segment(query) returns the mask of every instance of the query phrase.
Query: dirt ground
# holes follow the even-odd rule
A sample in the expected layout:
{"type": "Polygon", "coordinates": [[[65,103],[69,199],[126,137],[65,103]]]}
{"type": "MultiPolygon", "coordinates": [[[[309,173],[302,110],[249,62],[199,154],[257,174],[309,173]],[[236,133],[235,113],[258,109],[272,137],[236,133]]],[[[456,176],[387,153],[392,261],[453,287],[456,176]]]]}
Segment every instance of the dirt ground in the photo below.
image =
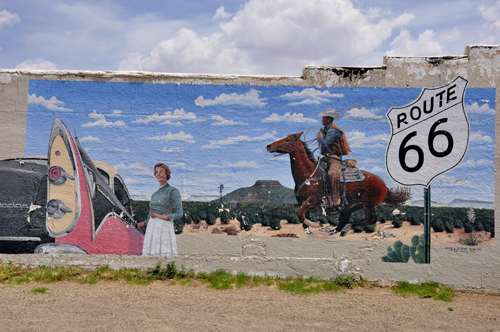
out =
{"type": "Polygon", "coordinates": [[[51,284],[31,284],[15,286],[4,286],[0,288],[0,325],[2,331],[184,331],[410,331],[500,331],[500,296],[471,293],[459,293],[452,303],[414,297],[404,298],[395,294],[388,288],[360,288],[337,293],[323,293],[311,295],[292,295],[270,287],[242,288],[223,291],[208,289],[204,285],[194,286],[170,285],[166,282],[156,282],[146,286],[133,286],[111,282],[101,282],[95,285],[62,282],[51,284]],[[50,291],[44,294],[29,292],[37,287],[47,287],[50,291]]]}
{"type": "MultiPolygon", "coordinates": [[[[424,225],[412,225],[408,222],[404,222],[401,228],[393,228],[391,220],[384,223],[377,222],[376,228],[376,232],[372,233],[361,232],[357,233],[351,230],[346,237],[341,237],[339,233],[331,236],[326,227],[335,228],[327,224],[322,228],[310,228],[313,234],[309,235],[304,232],[302,228],[302,224],[290,224],[285,220],[281,221],[282,228],[279,230],[274,230],[269,227],[264,227],[260,224],[254,224],[251,230],[246,232],[240,231],[237,236],[269,237],[279,234],[293,234],[297,237],[302,238],[321,238],[345,240],[375,241],[392,242],[401,241],[404,243],[411,243],[411,238],[415,235],[421,236],[424,231],[424,225]],[[383,238],[376,233],[380,231],[386,231],[390,237],[383,238]]],[[[203,234],[226,235],[226,233],[216,234],[212,232],[214,228],[220,229],[224,229],[228,227],[233,227],[238,230],[240,229],[239,221],[231,220],[228,225],[221,225],[219,219],[216,224],[212,226],[207,225],[204,220],[197,225],[194,224],[186,225],[182,234],[194,235],[197,234],[203,234]]],[[[456,229],[454,233],[449,234],[445,232],[434,232],[431,228],[431,244],[438,244],[460,245],[459,242],[460,237],[465,236],[464,229],[456,229]]],[[[483,240],[479,245],[482,246],[494,246],[494,240],[487,231],[477,232],[483,240]]]]}

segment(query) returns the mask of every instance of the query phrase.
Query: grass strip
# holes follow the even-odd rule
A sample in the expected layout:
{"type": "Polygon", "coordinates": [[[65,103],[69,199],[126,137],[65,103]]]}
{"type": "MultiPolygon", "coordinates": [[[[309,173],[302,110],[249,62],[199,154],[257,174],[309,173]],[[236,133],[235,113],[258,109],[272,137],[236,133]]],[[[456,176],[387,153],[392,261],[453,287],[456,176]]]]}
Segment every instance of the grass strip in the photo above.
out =
{"type": "MultiPolygon", "coordinates": [[[[134,286],[145,286],[154,281],[168,280],[171,285],[194,285],[205,284],[210,288],[221,290],[246,287],[275,287],[282,291],[288,292],[292,294],[314,294],[322,292],[338,292],[358,287],[377,286],[377,283],[370,283],[361,278],[357,279],[352,275],[340,275],[331,280],[322,280],[314,278],[284,278],[267,276],[249,275],[242,272],[232,274],[225,270],[217,270],[210,273],[202,272],[196,273],[192,270],[185,270],[184,267],[178,268],[173,260],[163,268],[159,262],[155,267],[144,270],[133,268],[114,270],[106,266],[99,267],[93,270],[85,269],[81,267],[52,267],[44,266],[34,267],[0,263],[0,285],[5,284],[0,289],[8,287],[7,285],[16,285],[34,283],[52,283],[64,281],[77,282],[84,284],[95,284],[101,281],[111,281],[122,282],[134,286]]],[[[457,296],[452,289],[433,282],[429,282],[418,285],[414,285],[407,282],[401,282],[394,289],[395,293],[404,296],[417,295],[421,298],[433,298],[451,303],[453,297],[457,296]]]]}

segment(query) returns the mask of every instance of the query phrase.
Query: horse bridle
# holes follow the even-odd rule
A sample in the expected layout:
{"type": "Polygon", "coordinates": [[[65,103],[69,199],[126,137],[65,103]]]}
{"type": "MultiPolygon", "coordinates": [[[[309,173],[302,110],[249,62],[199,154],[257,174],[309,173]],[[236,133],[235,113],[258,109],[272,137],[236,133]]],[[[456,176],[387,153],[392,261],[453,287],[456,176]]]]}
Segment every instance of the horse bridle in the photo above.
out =
{"type": "MultiPolygon", "coordinates": [[[[302,143],[304,144],[300,147],[292,150],[288,152],[283,152],[281,153],[277,152],[273,152],[274,157],[275,156],[279,156],[291,153],[299,150],[305,148],[305,142],[302,143]]],[[[290,140],[279,146],[276,148],[284,148],[289,144],[293,143],[298,140],[299,140],[302,135],[292,140],[290,140]]]]}

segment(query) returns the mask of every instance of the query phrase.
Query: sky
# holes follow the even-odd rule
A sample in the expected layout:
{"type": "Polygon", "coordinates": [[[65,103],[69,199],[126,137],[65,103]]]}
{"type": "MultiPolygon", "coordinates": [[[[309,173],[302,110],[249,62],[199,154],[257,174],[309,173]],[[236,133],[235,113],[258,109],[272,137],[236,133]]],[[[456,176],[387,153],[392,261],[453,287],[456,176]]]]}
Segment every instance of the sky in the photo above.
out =
{"type": "MultiPolygon", "coordinates": [[[[302,139],[309,143],[311,149],[317,149],[316,134],[321,126],[319,114],[329,106],[339,110],[340,118],[334,121],[345,133],[352,151],[347,157],[357,159],[359,169],[369,171],[381,177],[390,188],[399,185],[387,175],[385,154],[391,137],[391,127],[385,115],[391,108],[405,106],[419,98],[422,88],[325,88],[292,86],[206,85],[30,80],[25,155],[46,155],[51,128],[55,118],[61,118],[73,135],[77,136],[90,157],[110,163],[119,171],[132,195],[149,197],[159,186],[153,176],[153,165],[157,162],[166,162],[172,169],[171,184],[179,189],[184,200],[210,200],[218,197],[220,184],[225,185],[223,195],[242,187],[250,187],[258,180],[276,180],[288,188],[294,188],[289,155],[274,155],[266,151],[266,145],[287,135],[303,132],[302,139]]],[[[494,171],[495,89],[477,88],[465,90],[464,107],[470,126],[469,146],[464,159],[458,167],[435,178],[431,184],[433,201],[445,205],[456,199],[494,201],[494,171]]],[[[457,142],[457,135],[465,135],[444,123],[436,126],[434,147],[447,149],[441,130],[449,131],[457,142]]],[[[412,188],[414,200],[422,199],[423,189],[419,186],[412,188]]],[[[413,166],[409,151],[408,166],[413,166]]],[[[408,148],[416,141],[411,139],[408,148]]]]}
{"type": "Polygon", "coordinates": [[[353,0],[256,0],[244,1],[212,0],[196,1],[174,0],[165,1],[147,0],[138,1],[124,0],[73,1],[68,0],[0,0],[0,68],[11,69],[86,70],[143,71],[187,73],[274,75],[300,76],[305,65],[358,66],[382,66],[384,55],[401,56],[428,56],[463,55],[466,45],[500,44],[500,1],[462,0],[447,1],[353,0]]]}

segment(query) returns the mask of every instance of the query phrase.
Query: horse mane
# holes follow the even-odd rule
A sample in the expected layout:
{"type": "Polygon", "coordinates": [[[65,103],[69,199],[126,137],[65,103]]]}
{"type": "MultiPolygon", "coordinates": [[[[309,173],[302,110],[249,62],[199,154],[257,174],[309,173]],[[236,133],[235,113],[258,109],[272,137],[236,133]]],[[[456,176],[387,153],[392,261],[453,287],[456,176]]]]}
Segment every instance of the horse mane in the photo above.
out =
{"type": "Polygon", "coordinates": [[[304,147],[304,149],[309,159],[312,163],[317,163],[317,160],[313,153],[310,149],[305,143],[304,141],[301,141],[304,147]]]}

